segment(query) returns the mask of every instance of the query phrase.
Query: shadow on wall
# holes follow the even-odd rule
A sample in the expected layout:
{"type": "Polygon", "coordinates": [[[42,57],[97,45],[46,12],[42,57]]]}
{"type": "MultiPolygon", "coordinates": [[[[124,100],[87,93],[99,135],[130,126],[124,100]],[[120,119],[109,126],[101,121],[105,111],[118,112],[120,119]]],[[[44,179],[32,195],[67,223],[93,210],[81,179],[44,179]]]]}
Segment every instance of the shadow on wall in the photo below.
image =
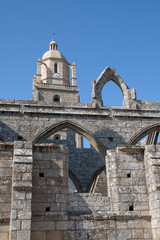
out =
{"type": "Polygon", "coordinates": [[[107,149],[113,149],[117,146],[125,143],[124,139],[117,133],[113,130],[108,127],[99,131],[97,131],[94,135],[89,132],[85,129],[80,126],[76,123],[69,121],[63,121],[53,125],[52,125],[41,133],[35,140],[35,142],[44,142],[53,135],[58,133],[63,130],[68,129],[67,132],[74,132],[73,136],[68,139],[68,134],[66,139],[62,139],[56,140],[58,144],[65,144],[68,148],[69,166],[69,170],[72,175],[72,179],[77,187],[79,192],[89,192],[91,187],[93,183],[97,177],[97,173],[103,168],[105,168],[105,157],[107,149]],[[75,132],[82,136],[86,138],[89,142],[92,141],[93,145],[90,149],[84,148],[76,148],[75,139],[75,132]],[[97,149],[95,151],[94,147],[97,149]],[[94,141],[91,140],[94,139],[94,141]],[[65,143],[66,140],[66,145],[65,143]]]}
{"type": "Polygon", "coordinates": [[[109,127],[105,127],[107,128],[103,128],[99,131],[96,131],[94,135],[98,138],[101,143],[105,146],[107,150],[111,149],[115,149],[117,146],[121,146],[127,143],[126,142],[125,140],[120,134],[109,127]]]}
{"type": "Polygon", "coordinates": [[[97,176],[97,172],[101,169],[105,167],[105,158],[107,149],[113,149],[121,145],[125,144],[123,137],[113,130],[108,127],[102,129],[98,131],[93,134],[86,129],[81,126],[73,121],[66,120],[50,126],[40,133],[34,141],[36,143],[40,143],[45,141],[51,136],[63,130],[67,129],[72,132],[74,132],[72,140],[71,136],[68,140],[68,134],[66,139],[62,140],[58,140],[60,144],[66,142],[65,146],[69,147],[68,148],[69,166],[69,171],[72,172],[72,175],[80,192],[89,192],[93,182],[97,176]],[[76,148],[75,141],[75,133],[76,133],[87,139],[91,143],[93,147],[89,149],[85,148],[76,148]]]}
{"type": "MultiPolygon", "coordinates": [[[[23,141],[21,140],[25,141],[27,139],[25,139],[13,129],[7,125],[2,121],[0,121],[0,140],[1,138],[3,142],[13,142],[18,140],[19,141],[23,141]]],[[[17,124],[17,121],[15,121],[15,124],[17,124]]]]}
{"type": "Polygon", "coordinates": [[[79,148],[81,149],[74,149],[74,151],[71,150],[73,149],[68,149],[69,169],[69,170],[72,174],[74,179],[75,179],[76,185],[78,185],[78,191],[81,192],[89,192],[90,190],[92,180],[97,171],[105,166],[104,159],[94,150],[96,149],[83,149],[79,148]]]}
{"type": "MultiPolygon", "coordinates": [[[[72,173],[75,180],[78,186],[79,191],[82,192],[89,192],[91,188],[92,185],[96,180],[98,176],[105,168],[105,159],[103,159],[101,155],[97,153],[97,152],[93,147],[89,149],[80,149],[82,148],[71,150],[73,149],[68,148],[69,164],[69,169],[72,173]]],[[[109,128],[107,128],[97,132],[94,134],[101,144],[106,147],[106,150],[110,149],[114,149],[118,146],[124,145],[125,141],[122,136],[121,136],[116,132],[109,128]]]]}

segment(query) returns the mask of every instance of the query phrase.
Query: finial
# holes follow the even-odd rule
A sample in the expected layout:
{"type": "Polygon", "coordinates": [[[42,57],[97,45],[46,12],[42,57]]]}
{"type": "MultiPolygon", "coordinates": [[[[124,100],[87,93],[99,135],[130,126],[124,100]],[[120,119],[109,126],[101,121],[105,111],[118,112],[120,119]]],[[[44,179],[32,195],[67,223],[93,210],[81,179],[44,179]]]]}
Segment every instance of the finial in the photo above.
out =
{"type": "Polygon", "coordinates": [[[53,31],[53,40],[54,42],[54,37],[55,33],[53,31]]]}
{"type": "Polygon", "coordinates": [[[49,50],[57,50],[58,46],[59,45],[55,42],[54,37],[55,33],[53,31],[53,38],[49,45],[49,50]]]}

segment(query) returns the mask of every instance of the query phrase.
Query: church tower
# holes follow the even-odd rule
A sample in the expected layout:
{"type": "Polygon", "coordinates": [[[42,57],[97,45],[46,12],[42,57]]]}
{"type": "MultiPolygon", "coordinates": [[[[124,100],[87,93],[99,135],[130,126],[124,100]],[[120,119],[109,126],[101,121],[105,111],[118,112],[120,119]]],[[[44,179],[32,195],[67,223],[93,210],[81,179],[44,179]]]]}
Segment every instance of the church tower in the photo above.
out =
{"type": "Polygon", "coordinates": [[[37,73],[38,74],[33,77],[33,95],[32,99],[35,101],[43,101],[49,103],[57,102],[78,103],[79,101],[79,97],[78,93],[79,91],[77,87],[76,80],[76,64],[73,62],[72,66],[61,53],[57,50],[58,48],[58,44],[53,40],[52,40],[49,45],[49,51],[48,51],[43,55],[42,59],[38,59],[37,64],[37,73]],[[70,70],[71,68],[72,76],[72,84],[70,84],[70,70]]]}

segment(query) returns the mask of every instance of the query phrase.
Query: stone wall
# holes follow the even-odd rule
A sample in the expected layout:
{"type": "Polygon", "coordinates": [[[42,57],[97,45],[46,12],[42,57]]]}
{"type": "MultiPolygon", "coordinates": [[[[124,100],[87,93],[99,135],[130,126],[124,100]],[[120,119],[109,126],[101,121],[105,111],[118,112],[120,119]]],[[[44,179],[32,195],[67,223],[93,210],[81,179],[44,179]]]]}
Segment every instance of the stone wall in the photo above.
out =
{"type": "Polygon", "coordinates": [[[149,214],[148,190],[146,183],[146,179],[144,163],[144,152],[143,154],[144,149],[139,147],[130,147],[120,147],[115,150],[109,150],[106,160],[107,176],[108,176],[107,180],[108,186],[108,195],[110,198],[112,206],[112,210],[116,212],[119,211],[133,211],[139,213],[145,214],[149,214]]]}
{"type": "Polygon", "coordinates": [[[63,146],[61,146],[50,144],[45,145],[34,145],[33,166],[33,186],[32,209],[32,234],[31,239],[35,240],[40,239],[51,239],[51,236],[58,236],[59,232],[57,231],[56,226],[60,220],[66,220],[66,210],[68,202],[68,172],[67,153],[63,146]]]}
{"type": "MultiPolygon", "coordinates": [[[[16,141],[20,138],[33,141],[38,138],[40,134],[45,133],[49,129],[53,129],[58,123],[60,124],[65,121],[68,122],[68,128],[72,128],[72,124],[74,124],[74,131],[79,133],[79,128],[83,136],[87,138],[90,133],[88,140],[98,152],[100,156],[96,164],[92,165],[92,169],[88,168],[87,176],[91,175],[91,171],[96,174],[105,163],[104,159],[106,149],[114,149],[118,146],[122,146],[128,143],[131,138],[137,134],[141,129],[145,128],[147,129],[154,124],[158,124],[158,120],[160,116],[158,105],[153,105],[153,110],[148,108],[146,102],[146,110],[145,106],[141,109],[132,109],[104,107],[96,108],[90,104],[85,104],[81,103],[77,104],[61,103],[56,103],[48,104],[43,102],[27,101],[5,100],[0,100],[0,137],[4,142],[8,142],[16,141]]],[[[76,170],[74,161],[71,163],[72,173],[75,169],[75,176],[78,180],[80,177],[76,170]]],[[[79,167],[80,172],[86,171],[85,165],[81,164],[79,167]]],[[[94,151],[89,158],[90,163],[95,157],[94,151]]],[[[89,188],[92,185],[90,177],[90,182],[86,181],[88,185],[84,190],[89,188]]],[[[72,152],[72,159],[76,159],[76,153],[72,152]]],[[[61,130],[64,130],[55,127],[55,133],[61,130]]],[[[69,163],[72,161],[69,158],[69,163]]],[[[81,181],[81,186],[84,184],[81,181]]]]}
{"type": "Polygon", "coordinates": [[[8,240],[9,238],[9,229],[10,221],[11,203],[11,193],[12,179],[12,175],[13,155],[13,144],[11,143],[0,143],[0,239],[4,240],[8,240]]]}
{"type": "Polygon", "coordinates": [[[11,202],[10,223],[9,240],[30,240],[31,238],[31,219],[32,211],[31,207],[32,191],[32,172],[33,164],[32,143],[30,142],[24,142],[20,141],[18,142],[14,142],[14,149],[13,166],[12,179],[11,202]]]}
{"type": "Polygon", "coordinates": [[[144,160],[146,171],[146,180],[148,189],[149,203],[150,212],[152,219],[152,223],[153,239],[160,239],[160,146],[154,145],[156,146],[146,146],[145,151],[145,156],[144,160]]]}
{"type": "Polygon", "coordinates": [[[67,151],[64,146],[49,144],[33,144],[30,142],[17,141],[13,144],[1,143],[0,145],[1,173],[4,183],[1,194],[1,205],[3,209],[1,212],[0,231],[0,236],[2,240],[48,240],[52,239],[63,240],[95,240],[104,239],[109,240],[150,239],[159,239],[159,217],[158,213],[159,205],[159,197],[158,193],[159,187],[159,174],[158,169],[159,163],[160,147],[148,146],[144,149],[144,147],[120,147],[114,150],[109,150],[106,159],[106,171],[107,177],[108,197],[102,195],[102,193],[69,193],[68,182],[68,168],[67,151]],[[6,178],[10,180],[9,188],[5,187],[5,175],[10,173],[6,178]]]}

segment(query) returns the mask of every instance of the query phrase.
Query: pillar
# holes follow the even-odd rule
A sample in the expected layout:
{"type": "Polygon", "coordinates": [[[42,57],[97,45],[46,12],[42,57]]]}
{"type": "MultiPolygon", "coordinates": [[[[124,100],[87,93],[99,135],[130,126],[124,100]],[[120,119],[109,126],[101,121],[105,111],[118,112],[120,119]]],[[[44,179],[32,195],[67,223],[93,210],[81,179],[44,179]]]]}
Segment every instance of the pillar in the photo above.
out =
{"type": "Polygon", "coordinates": [[[31,211],[32,189],[32,165],[33,161],[32,154],[32,143],[28,141],[25,142],[19,141],[15,142],[14,143],[13,166],[12,184],[11,207],[10,225],[9,240],[30,240],[31,238],[31,211]]]}

